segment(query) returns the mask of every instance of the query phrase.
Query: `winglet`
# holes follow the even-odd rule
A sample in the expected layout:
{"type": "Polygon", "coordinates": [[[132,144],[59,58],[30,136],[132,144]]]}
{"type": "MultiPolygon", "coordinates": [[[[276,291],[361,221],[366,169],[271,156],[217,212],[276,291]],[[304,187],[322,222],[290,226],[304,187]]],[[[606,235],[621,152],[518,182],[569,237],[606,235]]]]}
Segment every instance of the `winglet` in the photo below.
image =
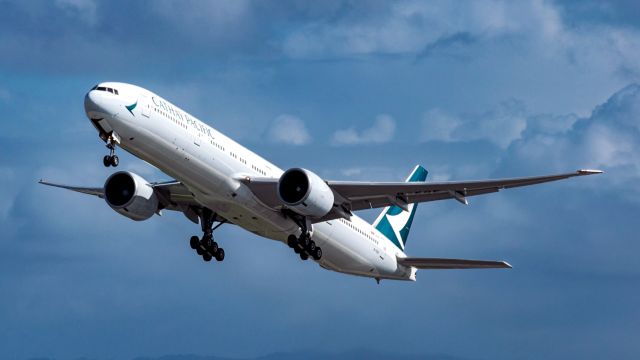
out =
{"type": "Polygon", "coordinates": [[[579,175],[589,175],[600,174],[604,173],[604,171],[595,169],[581,169],[577,171],[578,176],[579,175]]]}

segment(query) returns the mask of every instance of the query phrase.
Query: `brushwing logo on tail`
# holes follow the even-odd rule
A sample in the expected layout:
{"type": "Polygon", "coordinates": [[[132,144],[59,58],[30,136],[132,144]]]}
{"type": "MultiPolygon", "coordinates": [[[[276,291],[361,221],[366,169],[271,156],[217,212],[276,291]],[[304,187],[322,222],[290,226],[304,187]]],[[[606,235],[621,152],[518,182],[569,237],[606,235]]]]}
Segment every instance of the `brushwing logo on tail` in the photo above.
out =
{"type": "MultiPolygon", "coordinates": [[[[417,207],[416,203],[408,205],[408,212],[396,206],[391,206],[384,209],[374,224],[374,227],[384,235],[401,250],[404,250],[410,229],[417,207]]],[[[420,182],[425,181],[428,173],[422,166],[418,165],[407,179],[406,182],[420,182]]]]}
{"type": "Polygon", "coordinates": [[[402,209],[395,207],[401,211],[397,214],[392,214],[391,210],[396,210],[392,208],[385,216],[398,240],[401,239],[400,244],[402,245],[402,249],[404,249],[404,245],[406,241],[410,227],[414,214],[414,210],[415,204],[409,204],[409,211],[403,211],[402,209]]]}

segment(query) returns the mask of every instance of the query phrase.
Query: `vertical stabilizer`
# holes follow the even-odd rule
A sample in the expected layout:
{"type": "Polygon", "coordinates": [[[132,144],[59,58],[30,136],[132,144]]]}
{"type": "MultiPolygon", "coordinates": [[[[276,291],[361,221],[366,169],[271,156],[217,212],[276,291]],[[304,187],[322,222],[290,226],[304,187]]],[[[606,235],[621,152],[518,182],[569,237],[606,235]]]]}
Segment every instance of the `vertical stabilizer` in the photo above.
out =
{"type": "MultiPolygon", "coordinates": [[[[400,250],[404,251],[412,222],[417,208],[417,204],[413,203],[408,205],[408,211],[405,211],[401,208],[395,205],[384,208],[381,213],[373,224],[373,226],[395,244],[400,250]]],[[[417,165],[405,182],[425,182],[428,173],[426,169],[420,165],[417,165]]]]}

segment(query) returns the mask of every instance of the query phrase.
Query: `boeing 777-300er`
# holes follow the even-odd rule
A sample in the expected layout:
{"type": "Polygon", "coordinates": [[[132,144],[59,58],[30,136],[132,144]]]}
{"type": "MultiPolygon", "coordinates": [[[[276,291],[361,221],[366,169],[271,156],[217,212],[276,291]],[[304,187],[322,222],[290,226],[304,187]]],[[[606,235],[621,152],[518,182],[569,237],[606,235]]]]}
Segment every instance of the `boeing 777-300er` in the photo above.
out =
{"type": "Polygon", "coordinates": [[[598,170],[585,170],[545,176],[471,181],[426,182],[427,170],[418,164],[404,182],[366,182],[325,180],[306,168],[291,168],[284,171],[151,91],[127,83],[105,82],[95,86],[85,95],[84,104],[86,114],[111,153],[103,158],[104,166],[117,166],[119,161],[115,151],[119,147],[146,161],[176,180],[165,182],[150,182],[130,171],[118,171],[108,177],[103,187],[76,187],[40,181],[41,183],[103,198],[110,207],[120,214],[137,221],[146,220],[164,210],[180,211],[195,224],[200,224],[203,236],[191,236],[190,245],[205,261],[224,260],[225,252],[214,239],[213,231],[224,223],[234,224],[263,237],[286,243],[303,261],[312,258],[323,268],[343,273],[371,278],[415,281],[417,269],[511,268],[505,261],[491,261],[408,257],[405,253],[406,243],[418,203],[438,200],[453,199],[467,205],[467,197],[497,192],[503,189],[537,184],[579,176],[602,173],[598,170]],[[352,212],[373,208],[384,208],[372,225],[352,212]]]}

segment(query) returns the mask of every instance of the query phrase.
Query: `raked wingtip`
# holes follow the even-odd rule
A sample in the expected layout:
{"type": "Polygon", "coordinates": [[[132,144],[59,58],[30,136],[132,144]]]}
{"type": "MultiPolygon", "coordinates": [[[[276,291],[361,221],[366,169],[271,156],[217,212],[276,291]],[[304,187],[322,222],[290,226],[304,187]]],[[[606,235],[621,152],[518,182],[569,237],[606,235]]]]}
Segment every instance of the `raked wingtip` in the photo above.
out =
{"type": "Polygon", "coordinates": [[[577,173],[580,175],[589,175],[600,174],[604,173],[604,171],[595,169],[582,169],[577,171],[577,173]]]}

